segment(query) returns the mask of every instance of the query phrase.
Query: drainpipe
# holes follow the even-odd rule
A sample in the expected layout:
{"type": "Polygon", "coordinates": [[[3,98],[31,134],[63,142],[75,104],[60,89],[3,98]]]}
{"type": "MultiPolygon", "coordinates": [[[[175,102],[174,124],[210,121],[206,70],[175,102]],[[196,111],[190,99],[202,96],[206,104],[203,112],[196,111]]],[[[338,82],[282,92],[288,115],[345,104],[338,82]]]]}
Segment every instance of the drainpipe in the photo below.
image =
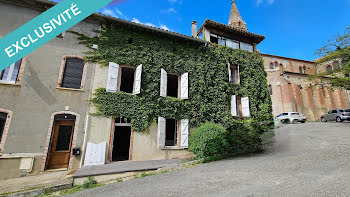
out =
{"type": "Polygon", "coordinates": [[[84,137],[82,150],[82,154],[80,163],[80,167],[82,167],[84,158],[85,156],[85,152],[87,140],[87,136],[88,132],[89,121],[90,115],[87,115],[86,118],[84,132],[84,137]]]}

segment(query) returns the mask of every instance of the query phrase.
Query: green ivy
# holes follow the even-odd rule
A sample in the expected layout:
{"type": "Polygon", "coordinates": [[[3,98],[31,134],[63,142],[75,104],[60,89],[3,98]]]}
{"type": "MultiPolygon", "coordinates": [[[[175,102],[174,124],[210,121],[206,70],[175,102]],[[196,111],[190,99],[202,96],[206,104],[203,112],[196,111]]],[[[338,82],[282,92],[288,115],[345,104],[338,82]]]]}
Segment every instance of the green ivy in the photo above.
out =
{"type": "Polygon", "coordinates": [[[108,66],[109,61],[124,65],[138,66],[143,63],[141,94],[133,95],[121,92],[113,93],[106,92],[105,87],[97,89],[91,102],[96,106],[99,114],[106,116],[118,116],[131,119],[133,130],[141,132],[147,131],[151,122],[156,121],[157,117],[184,119],[189,119],[192,128],[196,128],[206,122],[219,123],[229,130],[234,131],[237,126],[245,125],[258,133],[263,133],[273,127],[272,105],[268,89],[266,75],[263,65],[263,60],[259,54],[230,48],[213,44],[204,45],[203,43],[188,41],[159,33],[150,31],[129,25],[115,25],[104,28],[98,32],[98,36],[91,38],[79,33],[80,43],[90,47],[95,43],[99,46],[98,50],[91,50],[86,53],[86,60],[97,62],[103,66],[108,66]],[[189,100],[184,100],[173,98],[166,98],[160,97],[160,72],[162,68],[171,73],[176,73],[180,75],[189,72],[189,100]],[[249,96],[250,103],[251,118],[235,118],[230,115],[230,99],[232,94],[236,95],[249,96]],[[240,67],[241,85],[233,85],[228,82],[227,62],[240,67]]]}

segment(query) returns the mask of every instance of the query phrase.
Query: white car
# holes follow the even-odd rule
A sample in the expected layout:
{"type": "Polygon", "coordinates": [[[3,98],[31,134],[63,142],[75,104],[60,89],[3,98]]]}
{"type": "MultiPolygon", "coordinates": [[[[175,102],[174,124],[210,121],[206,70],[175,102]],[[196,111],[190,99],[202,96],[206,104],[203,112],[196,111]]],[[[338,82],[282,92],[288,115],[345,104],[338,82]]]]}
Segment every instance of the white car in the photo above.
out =
{"type": "Polygon", "coordinates": [[[281,121],[279,122],[288,123],[294,123],[298,122],[305,123],[307,119],[307,116],[301,113],[297,112],[285,112],[287,113],[282,113],[279,115],[275,117],[275,119],[281,121]]]}

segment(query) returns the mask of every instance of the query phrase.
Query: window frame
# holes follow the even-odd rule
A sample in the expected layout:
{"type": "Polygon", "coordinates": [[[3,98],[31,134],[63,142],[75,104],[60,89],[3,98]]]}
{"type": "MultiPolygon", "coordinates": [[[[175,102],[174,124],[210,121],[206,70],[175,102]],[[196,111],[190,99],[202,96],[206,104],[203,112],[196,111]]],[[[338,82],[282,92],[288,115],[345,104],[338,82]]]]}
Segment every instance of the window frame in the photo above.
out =
{"type": "Polygon", "coordinates": [[[181,121],[180,119],[172,118],[165,118],[166,122],[165,120],[165,138],[164,149],[175,149],[173,148],[177,149],[181,148],[181,121]],[[167,120],[175,120],[175,132],[176,132],[174,136],[176,139],[174,141],[176,140],[176,144],[172,146],[166,146],[166,142],[167,126],[166,124],[167,120]]]}
{"type": "Polygon", "coordinates": [[[6,109],[0,108],[0,112],[6,113],[7,115],[7,116],[4,127],[2,137],[0,143],[0,155],[4,152],[4,148],[5,146],[8,133],[12,117],[13,113],[12,111],[6,109]]]}
{"type": "Polygon", "coordinates": [[[241,84],[240,83],[240,73],[239,66],[235,65],[233,65],[229,64],[230,72],[230,77],[231,77],[229,82],[232,84],[237,85],[241,84]],[[236,76],[233,75],[233,71],[236,70],[236,76]]]}
{"type": "Polygon", "coordinates": [[[61,65],[59,73],[58,81],[56,89],[67,90],[78,91],[82,91],[84,90],[86,77],[87,67],[88,63],[87,62],[84,58],[83,56],[77,55],[64,55],[61,62],[61,65]],[[84,65],[81,82],[80,89],[70,88],[68,88],[62,87],[63,79],[65,71],[66,63],[67,58],[77,58],[83,60],[84,64],[84,65]]]}
{"type": "Polygon", "coordinates": [[[167,88],[166,97],[175,98],[181,99],[181,75],[175,74],[177,73],[167,72],[167,88]],[[173,97],[168,95],[168,88],[169,82],[168,78],[169,80],[169,75],[177,76],[178,80],[178,84],[177,97],[173,97]]]}
{"type": "MultiPolygon", "coordinates": [[[[21,59],[21,61],[20,68],[19,68],[17,76],[16,81],[13,82],[11,81],[0,80],[0,85],[13,85],[17,86],[21,84],[24,70],[26,64],[27,58],[27,56],[26,56],[21,59]]],[[[1,70],[0,75],[2,72],[1,70]]]]}
{"type": "Polygon", "coordinates": [[[136,71],[137,67],[126,65],[119,65],[118,77],[117,84],[117,90],[115,91],[120,92],[122,92],[128,94],[134,94],[135,85],[136,71]],[[133,83],[133,89],[131,93],[125,92],[120,90],[122,82],[121,80],[122,78],[122,69],[124,68],[129,68],[134,70],[134,79],[132,83],[133,83]]]}

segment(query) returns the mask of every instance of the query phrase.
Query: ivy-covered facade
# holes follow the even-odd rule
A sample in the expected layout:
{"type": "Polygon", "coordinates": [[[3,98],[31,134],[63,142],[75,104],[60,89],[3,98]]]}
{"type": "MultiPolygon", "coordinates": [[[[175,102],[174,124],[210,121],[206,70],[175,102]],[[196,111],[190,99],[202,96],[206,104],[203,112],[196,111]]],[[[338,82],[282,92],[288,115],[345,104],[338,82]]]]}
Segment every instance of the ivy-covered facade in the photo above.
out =
{"type": "MultiPolygon", "coordinates": [[[[223,46],[201,39],[181,35],[120,20],[114,20],[103,27],[96,37],[88,37],[82,34],[78,34],[80,43],[92,48],[86,54],[86,60],[96,62],[101,66],[96,68],[92,86],[91,109],[91,124],[89,128],[88,145],[98,144],[102,147],[106,146],[106,162],[124,160],[146,160],[184,158],[193,156],[187,151],[188,145],[188,138],[192,130],[207,122],[217,123],[222,125],[231,133],[236,136],[235,152],[253,152],[259,150],[260,140],[260,135],[273,127],[272,106],[261,54],[255,51],[259,38],[251,39],[254,34],[246,32],[238,32],[245,43],[252,43],[252,51],[223,46]],[[125,149],[122,154],[119,149],[125,149]],[[118,138],[125,141],[118,141],[118,138]],[[121,136],[122,131],[125,135],[121,136]]],[[[96,162],[89,159],[95,157],[86,152],[85,162],[96,162]]]]}

